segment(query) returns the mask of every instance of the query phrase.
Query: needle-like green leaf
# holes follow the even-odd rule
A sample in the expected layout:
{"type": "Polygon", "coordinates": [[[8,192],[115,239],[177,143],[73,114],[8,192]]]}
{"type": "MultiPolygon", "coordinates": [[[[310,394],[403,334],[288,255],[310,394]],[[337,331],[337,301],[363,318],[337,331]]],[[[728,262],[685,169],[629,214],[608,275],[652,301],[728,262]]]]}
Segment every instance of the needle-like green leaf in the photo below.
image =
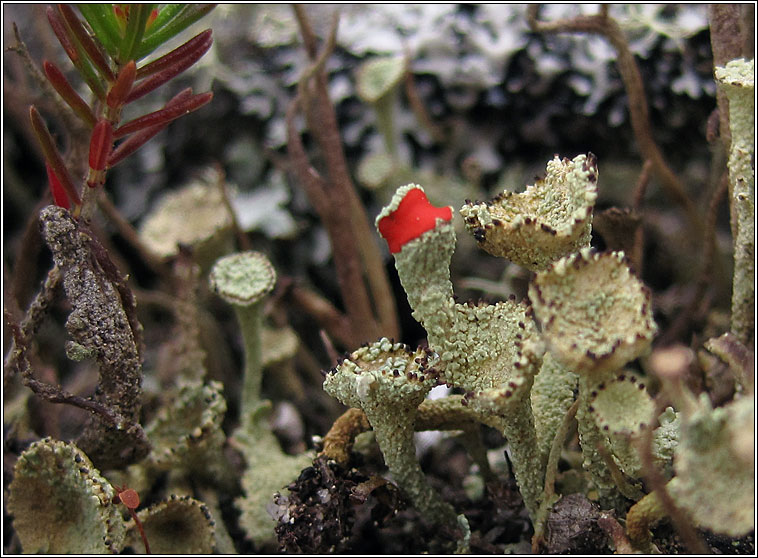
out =
{"type": "Polygon", "coordinates": [[[123,64],[129,60],[136,59],[135,55],[139,49],[145,32],[146,25],[153,8],[153,4],[132,4],[130,8],[123,40],[120,46],[119,53],[119,62],[123,64]]]}
{"type": "Polygon", "coordinates": [[[180,6],[182,7],[163,25],[159,25],[159,21],[163,21],[163,11],[176,5],[171,5],[164,7],[156,20],[146,33],[137,51],[135,59],[140,59],[149,54],[161,45],[197,21],[211,11],[217,5],[213,4],[189,4],[180,6]]]}
{"type": "Polygon", "coordinates": [[[122,39],[118,24],[115,17],[112,4],[83,4],[76,5],[80,12],[91,28],[95,36],[101,43],[112,57],[117,56],[122,39]]]}

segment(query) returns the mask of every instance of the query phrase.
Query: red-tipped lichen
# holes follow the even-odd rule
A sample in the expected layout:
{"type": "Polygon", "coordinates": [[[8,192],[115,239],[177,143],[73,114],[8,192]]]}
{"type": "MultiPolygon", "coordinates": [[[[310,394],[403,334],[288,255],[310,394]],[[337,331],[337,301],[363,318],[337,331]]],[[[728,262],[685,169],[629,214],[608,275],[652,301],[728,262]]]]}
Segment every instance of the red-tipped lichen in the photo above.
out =
{"type": "Polygon", "coordinates": [[[385,216],[380,216],[377,225],[380,233],[387,240],[391,254],[400,251],[405,243],[418,237],[423,233],[435,227],[438,219],[449,222],[452,218],[452,211],[450,207],[436,207],[431,204],[423,190],[417,187],[408,189],[398,206],[385,216]]]}

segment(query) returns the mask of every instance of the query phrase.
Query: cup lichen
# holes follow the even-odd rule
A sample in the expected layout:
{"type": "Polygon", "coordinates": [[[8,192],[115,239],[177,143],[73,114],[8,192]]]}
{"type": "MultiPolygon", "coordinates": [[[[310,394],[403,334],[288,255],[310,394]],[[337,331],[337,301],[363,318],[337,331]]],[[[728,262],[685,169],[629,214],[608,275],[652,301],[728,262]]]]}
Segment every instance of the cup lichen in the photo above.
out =
{"type": "Polygon", "coordinates": [[[389,205],[383,209],[376,220],[378,230],[386,238],[395,257],[396,268],[415,318],[426,329],[429,346],[439,355],[441,376],[446,384],[471,392],[467,402],[482,413],[482,420],[504,432],[516,457],[513,461],[516,475],[530,513],[536,513],[543,479],[541,466],[532,466],[547,459],[535,453],[538,447],[529,398],[532,381],[538,367],[543,345],[536,338],[536,328],[527,305],[510,300],[494,304],[458,304],[454,299],[449,267],[456,241],[451,208],[436,208],[430,205],[422,187],[411,184],[399,188],[389,205]]]}
{"type": "Polygon", "coordinates": [[[274,494],[284,488],[313,459],[310,454],[292,456],[284,453],[268,422],[271,406],[270,402],[261,398],[263,359],[262,341],[263,329],[263,301],[275,286],[276,274],[272,264],[264,254],[257,252],[243,252],[221,258],[214,264],[209,277],[211,289],[233,306],[240,326],[243,339],[245,367],[240,406],[240,424],[232,435],[231,441],[244,455],[247,467],[242,477],[242,486],[245,496],[238,499],[236,503],[241,511],[240,524],[254,543],[262,544],[274,538],[275,521],[267,511],[267,506],[272,500],[274,494]]]}
{"type": "Polygon", "coordinates": [[[460,210],[467,228],[484,250],[493,255],[503,257],[528,269],[536,271],[544,269],[552,262],[589,245],[592,226],[592,216],[597,193],[598,170],[596,157],[590,153],[577,156],[572,160],[556,157],[547,164],[546,176],[520,193],[505,191],[492,201],[483,203],[466,203],[460,210]]]}
{"type": "Polygon", "coordinates": [[[543,332],[552,353],[564,364],[578,373],[592,374],[596,378],[621,369],[625,364],[641,355],[649,346],[657,330],[652,314],[651,295],[649,289],[636,278],[628,266],[623,252],[599,253],[588,247],[555,262],[549,269],[537,275],[530,285],[529,293],[536,315],[543,327],[543,332]]]}
{"type": "Polygon", "coordinates": [[[427,393],[437,384],[439,376],[431,352],[420,349],[414,351],[405,345],[383,338],[373,344],[362,347],[352,353],[327,375],[323,386],[326,391],[347,405],[362,409],[370,422],[389,471],[417,508],[432,522],[457,529],[457,516],[451,505],[443,501],[428,483],[417,459],[413,438],[416,414],[427,393]]]}

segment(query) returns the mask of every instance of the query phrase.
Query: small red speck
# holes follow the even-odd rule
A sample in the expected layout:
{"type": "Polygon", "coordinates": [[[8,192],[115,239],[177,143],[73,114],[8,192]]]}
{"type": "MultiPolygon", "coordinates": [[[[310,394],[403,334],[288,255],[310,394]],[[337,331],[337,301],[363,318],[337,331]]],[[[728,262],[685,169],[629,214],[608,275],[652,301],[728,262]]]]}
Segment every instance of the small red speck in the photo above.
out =
{"type": "Polygon", "coordinates": [[[151,13],[147,21],[145,29],[149,29],[153,23],[157,18],[159,14],[159,10],[155,7],[151,12],[151,13]]]}
{"type": "Polygon", "coordinates": [[[425,193],[419,187],[409,190],[394,212],[379,221],[378,226],[380,233],[387,241],[391,253],[398,253],[407,242],[416,238],[428,230],[433,229],[437,223],[437,218],[449,222],[452,218],[452,211],[450,207],[439,208],[431,205],[425,193]]]}
{"type": "Polygon", "coordinates": [[[131,509],[135,509],[139,506],[140,502],[139,496],[137,492],[133,489],[127,489],[119,492],[118,496],[121,501],[127,508],[131,509]]]}

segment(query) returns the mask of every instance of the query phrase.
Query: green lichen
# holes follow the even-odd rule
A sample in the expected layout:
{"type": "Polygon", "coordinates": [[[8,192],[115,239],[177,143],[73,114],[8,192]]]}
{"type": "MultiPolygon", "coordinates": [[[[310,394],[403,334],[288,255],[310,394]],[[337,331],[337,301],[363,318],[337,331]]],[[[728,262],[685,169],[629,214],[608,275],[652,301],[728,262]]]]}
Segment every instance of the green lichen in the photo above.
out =
{"type": "Polygon", "coordinates": [[[736,221],[736,237],[734,241],[734,266],[732,304],[732,330],[742,342],[746,343],[754,337],[755,319],[754,311],[755,301],[754,287],[755,269],[755,220],[754,159],[755,137],[754,60],[737,59],[715,69],[716,80],[729,99],[729,122],[731,141],[728,164],[733,221],[736,221]]]}
{"type": "Polygon", "coordinates": [[[408,346],[383,339],[355,351],[327,375],[323,389],[347,405],[362,409],[366,414],[375,434],[386,463],[393,477],[427,519],[436,523],[456,527],[458,520],[452,506],[442,500],[429,484],[417,460],[413,438],[415,422],[418,407],[424,400],[426,395],[437,382],[439,377],[434,361],[430,362],[431,353],[423,350],[412,351],[408,346]]]}
{"type": "Polygon", "coordinates": [[[118,553],[122,548],[126,531],[119,509],[112,502],[115,492],[109,482],[103,478],[87,456],[73,444],[46,438],[32,444],[19,458],[14,468],[13,479],[9,485],[8,510],[13,517],[13,525],[25,553],[85,554],[118,553]]]}
{"type": "Polygon", "coordinates": [[[592,223],[592,214],[597,194],[598,171],[595,155],[579,155],[572,160],[555,158],[547,164],[547,177],[530,186],[522,193],[504,192],[489,203],[468,203],[461,208],[467,230],[475,237],[481,248],[493,255],[503,257],[531,270],[542,270],[556,260],[589,245],[592,223]]]}
{"type": "Polygon", "coordinates": [[[676,448],[679,444],[681,435],[681,416],[671,407],[667,407],[665,411],[658,417],[659,427],[654,430],[654,434],[652,452],[656,464],[668,479],[673,475],[673,459],[676,448]]]}
{"type": "Polygon", "coordinates": [[[604,382],[603,389],[596,388],[589,397],[590,410],[597,425],[609,441],[609,447],[619,466],[624,473],[633,478],[640,478],[642,468],[636,444],[647,422],[651,420],[654,406],[652,399],[646,390],[646,386],[634,372],[627,370],[604,382]]]}
{"type": "MultiPolygon", "coordinates": [[[[577,411],[578,428],[585,466],[591,474],[601,500],[608,506],[621,507],[623,503],[612,475],[597,445],[607,446],[604,424],[598,424],[591,401],[613,381],[615,373],[630,361],[638,357],[648,349],[657,329],[652,317],[650,292],[631,272],[621,252],[598,253],[586,248],[553,263],[549,269],[537,274],[529,287],[530,298],[550,351],[558,361],[580,376],[579,385],[580,406],[577,411]]],[[[621,442],[617,450],[627,456],[621,461],[630,461],[628,444],[621,442]]],[[[626,412],[639,411],[632,400],[631,405],[620,407],[626,412]]],[[[647,417],[637,422],[647,422],[647,417]]]]}
{"type": "Polygon", "coordinates": [[[218,260],[214,265],[209,276],[209,283],[212,290],[233,306],[240,326],[245,349],[245,368],[241,401],[242,409],[240,414],[244,417],[252,414],[259,404],[262,378],[262,348],[261,344],[262,326],[262,301],[272,291],[276,281],[276,273],[268,258],[260,252],[245,252],[227,256],[218,260]]]}
{"type": "Polygon", "coordinates": [[[240,406],[240,425],[232,435],[231,441],[242,453],[246,462],[246,469],[242,479],[242,486],[245,496],[235,501],[241,512],[240,524],[250,539],[258,545],[273,540],[276,522],[266,510],[274,494],[284,489],[311,461],[313,456],[309,454],[295,456],[285,455],[268,425],[271,403],[261,398],[263,359],[262,339],[263,331],[262,303],[276,283],[276,272],[270,262],[261,252],[245,252],[224,257],[214,264],[209,277],[211,289],[233,306],[240,325],[245,351],[245,366],[240,406]]]}
{"type": "MultiPolygon", "coordinates": [[[[437,219],[436,226],[404,244],[395,257],[396,268],[415,318],[425,328],[429,345],[439,356],[442,377],[446,383],[472,393],[466,402],[482,414],[482,421],[504,432],[514,455],[514,471],[530,512],[536,512],[543,481],[543,464],[547,456],[537,454],[538,447],[529,397],[533,378],[538,369],[542,348],[529,308],[524,304],[511,300],[493,304],[458,304],[454,299],[449,267],[457,239],[451,222],[437,219]]],[[[392,201],[377,217],[377,223],[394,212],[410,190],[422,187],[411,184],[398,189],[392,201]]]]}
{"type": "MultiPolygon", "coordinates": [[[[137,515],[141,522],[150,545],[150,553],[167,555],[188,554],[210,554],[216,551],[215,519],[205,504],[188,496],[179,497],[172,495],[167,499],[140,511],[137,515]]],[[[133,550],[139,554],[144,550],[142,540],[133,521],[130,521],[128,539],[133,550]]]]}
{"type": "Polygon", "coordinates": [[[174,192],[168,193],[156,203],[149,215],[142,222],[139,229],[139,235],[146,248],[160,258],[167,259],[177,255],[181,245],[192,247],[194,259],[205,269],[221,254],[228,253],[232,247],[232,217],[225,202],[218,182],[221,178],[212,170],[207,172],[197,180],[174,192]]]}
{"type": "Polygon", "coordinates": [[[578,377],[574,372],[559,363],[551,353],[547,352],[543,355],[542,363],[539,371],[535,377],[530,396],[539,449],[537,453],[541,456],[549,455],[552,444],[565,416],[575,399],[574,393],[578,385],[578,377]]]}
{"type": "MultiPolygon", "coordinates": [[[[724,406],[713,408],[707,393],[702,393],[697,399],[685,385],[682,372],[674,373],[678,363],[686,362],[683,349],[663,349],[663,355],[656,357],[654,369],[661,380],[664,394],[680,410],[675,414],[670,409],[659,419],[662,431],[653,452],[665,457],[673,453],[673,476],[666,486],[666,490],[676,504],[697,526],[734,537],[741,537],[754,529],[755,488],[754,483],[754,395],[739,396],[724,406]]],[[[652,547],[650,528],[667,514],[656,493],[651,493],[634,505],[627,514],[627,528],[630,539],[636,548],[648,552],[652,547]]]]}
{"type": "Polygon", "coordinates": [[[650,290],[635,277],[626,263],[623,252],[598,253],[586,247],[577,253],[557,261],[547,270],[538,274],[529,286],[529,295],[536,315],[542,324],[549,348],[559,361],[577,373],[590,375],[596,379],[601,379],[605,373],[618,371],[628,362],[640,356],[649,346],[657,330],[652,314],[650,290]]]}
{"type": "Polygon", "coordinates": [[[228,467],[222,459],[224,445],[226,438],[221,426],[226,410],[226,402],[221,394],[223,386],[218,382],[211,382],[206,385],[196,383],[183,385],[174,399],[168,404],[161,408],[156,416],[146,427],[146,433],[153,447],[145,465],[157,471],[192,471],[218,482],[229,475],[226,471],[228,467]]]}
{"type": "Polygon", "coordinates": [[[717,532],[736,537],[742,536],[754,529],[754,514],[755,496],[753,451],[747,452],[741,447],[742,433],[754,427],[754,406],[752,397],[742,397],[723,407],[713,409],[704,393],[699,400],[699,408],[693,413],[683,417],[680,445],[676,449],[674,461],[675,476],[670,482],[668,487],[677,504],[685,508],[697,524],[717,532]]]}
{"type": "Polygon", "coordinates": [[[359,69],[357,75],[356,92],[363,101],[372,105],[376,113],[377,125],[384,140],[386,152],[394,158],[397,150],[397,142],[394,119],[394,107],[397,95],[397,86],[400,82],[405,72],[406,62],[403,57],[381,57],[368,60],[359,69]]]}
{"type": "Polygon", "coordinates": [[[294,456],[288,455],[283,452],[278,441],[270,429],[268,422],[271,406],[268,400],[260,403],[258,408],[245,417],[248,426],[239,429],[233,434],[232,443],[242,452],[246,465],[241,481],[244,496],[234,502],[241,512],[239,521],[247,536],[257,545],[273,541],[276,521],[268,512],[275,493],[284,492],[287,485],[297,478],[302,470],[311,465],[313,456],[310,452],[294,456]]]}

